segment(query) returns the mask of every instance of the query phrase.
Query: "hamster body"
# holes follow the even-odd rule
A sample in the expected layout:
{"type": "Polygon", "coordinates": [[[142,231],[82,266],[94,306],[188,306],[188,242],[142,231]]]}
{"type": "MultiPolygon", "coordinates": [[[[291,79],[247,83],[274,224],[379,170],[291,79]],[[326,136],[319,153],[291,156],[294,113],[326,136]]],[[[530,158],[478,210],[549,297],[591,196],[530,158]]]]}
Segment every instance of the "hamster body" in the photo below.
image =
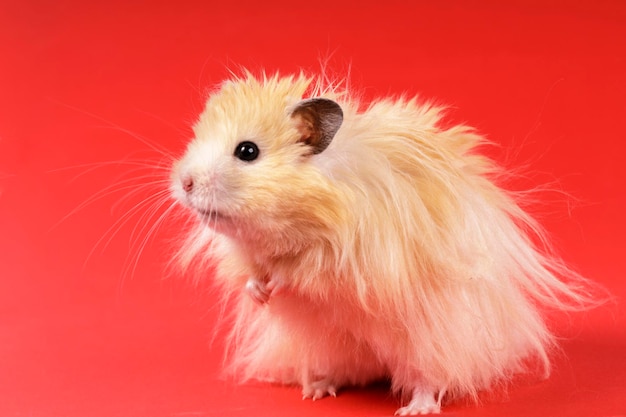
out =
{"type": "Polygon", "coordinates": [[[588,302],[583,279],[533,242],[543,236],[538,226],[495,181],[500,173],[498,167],[475,150],[484,140],[467,127],[440,128],[440,109],[410,100],[381,99],[364,107],[355,99],[306,76],[248,76],[227,81],[210,98],[194,129],[195,136],[172,172],[172,193],[198,220],[180,254],[180,262],[215,266],[215,278],[233,304],[232,331],[229,338],[228,371],[238,377],[302,385],[304,397],[316,399],[335,394],[339,388],[390,378],[393,390],[406,400],[397,415],[439,413],[442,399],[471,398],[510,379],[512,375],[534,369],[549,373],[549,352],[555,341],[541,317],[539,306],[569,310],[588,302]]]}

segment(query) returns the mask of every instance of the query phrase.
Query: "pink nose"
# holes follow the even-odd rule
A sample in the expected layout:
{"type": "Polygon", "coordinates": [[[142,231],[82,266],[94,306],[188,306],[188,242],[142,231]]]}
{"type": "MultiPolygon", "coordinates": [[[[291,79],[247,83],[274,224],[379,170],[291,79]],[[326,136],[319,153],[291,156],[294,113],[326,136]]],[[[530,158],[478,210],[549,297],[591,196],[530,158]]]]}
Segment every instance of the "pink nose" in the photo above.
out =
{"type": "Polygon", "coordinates": [[[184,190],[184,191],[188,193],[192,191],[193,189],[194,184],[193,179],[191,176],[187,176],[183,178],[182,179],[182,186],[184,190]]]}

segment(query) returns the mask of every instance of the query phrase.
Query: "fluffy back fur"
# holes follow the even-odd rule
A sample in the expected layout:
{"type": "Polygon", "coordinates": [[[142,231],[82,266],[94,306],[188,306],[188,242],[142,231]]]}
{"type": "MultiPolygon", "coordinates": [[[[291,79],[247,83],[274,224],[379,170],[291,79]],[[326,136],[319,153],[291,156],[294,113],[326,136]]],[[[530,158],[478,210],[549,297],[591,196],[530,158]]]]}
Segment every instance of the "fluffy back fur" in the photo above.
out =
{"type": "Polygon", "coordinates": [[[250,75],[227,82],[211,96],[195,128],[196,137],[174,169],[172,188],[177,199],[196,210],[216,212],[229,220],[224,227],[200,220],[179,256],[185,265],[194,259],[215,265],[224,296],[234,299],[228,370],[239,377],[302,384],[305,388],[320,379],[336,386],[365,384],[380,378],[390,378],[395,391],[408,392],[421,388],[455,397],[477,398],[477,393],[537,365],[546,375],[549,371],[549,353],[555,342],[539,312],[544,308],[563,310],[579,309],[591,303],[586,282],[549,251],[543,231],[510,194],[496,185],[501,169],[476,151],[483,139],[466,126],[440,128],[441,109],[404,99],[381,99],[364,106],[347,92],[306,77],[255,77],[250,75]],[[342,107],[345,119],[329,148],[313,156],[300,141],[288,114],[305,97],[327,97],[342,107]],[[250,277],[284,288],[264,306],[253,303],[243,290],[250,277]],[[257,142],[261,154],[256,162],[245,164],[233,158],[232,151],[242,139],[257,142]],[[182,191],[182,177],[194,177],[194,195],[182,191]]]}

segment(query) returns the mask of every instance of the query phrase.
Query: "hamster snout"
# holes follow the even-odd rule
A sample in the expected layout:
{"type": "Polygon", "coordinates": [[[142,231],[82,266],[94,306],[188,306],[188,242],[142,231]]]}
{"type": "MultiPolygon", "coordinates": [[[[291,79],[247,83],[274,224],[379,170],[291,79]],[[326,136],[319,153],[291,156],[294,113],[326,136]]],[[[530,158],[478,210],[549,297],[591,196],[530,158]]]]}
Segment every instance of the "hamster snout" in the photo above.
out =
{"type": "Polygon", "coordinates": [[[194,181],[191,175],[184,175],[180,180],[183,189],[186,193],[190,193],[193,189],[194,185],[194,181]]]}
{"type": "Polygon", "coordinates": [[[212,202],[214,199],[214,188],[211,176],[201,176],[181,169],[179,173],[173,177],[172,186],[174,196],[177,200],[200,214],[211,211],[212,202]]]}
{"type": "Polygon", "coordinates": [[[172,187],[174,198],[184,205],[191,209],[203,223],[216,230],[226,233],[228,229],[226,225],[230,225],[232,214],[228,203],[229,199],[228,197],[229,193],[221,175],[215,170],[209,170],[199,171],[187,166],[179,166],[176,173],[173,177],[172,187]]]}
{"type": "Polygon", "coordinates": [[[200,199],[204,199],[215,196],[223,186],[221,184],[220,175],[216,172],[212,171],[197,173],[190,170],[186,170],[182,169],[179,174],[175,176],[173,187],[179,190],[177,197],[180,199],[182,198],[190,202],[200,199]]]}

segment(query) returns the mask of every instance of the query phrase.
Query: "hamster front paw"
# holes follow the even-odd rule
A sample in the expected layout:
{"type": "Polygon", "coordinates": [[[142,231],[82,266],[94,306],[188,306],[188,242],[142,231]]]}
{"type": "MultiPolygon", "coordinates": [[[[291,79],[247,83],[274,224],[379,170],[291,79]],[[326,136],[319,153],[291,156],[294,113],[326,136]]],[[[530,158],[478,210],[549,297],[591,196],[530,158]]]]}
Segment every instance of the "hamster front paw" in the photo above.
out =
{"type": "Polygon", "coordinates": [[[263,305],[269,302],[271,296],[275,296],[283,292],[283,285],[279,284],[275,280],[271,278],[264,280],[259,279],[255,277],[251,277],[246,281],[245,289],[249,296],[256,302],[261,305],[263,305]]]}
{"type": "Polygon", "coordinates": [[[259,279],[255,277],[251,277],[246,281],[245,289],[248,295],[258,304],[262,305],[268,302],[272,291],[268,287],[268,283],[259,279]]]}

